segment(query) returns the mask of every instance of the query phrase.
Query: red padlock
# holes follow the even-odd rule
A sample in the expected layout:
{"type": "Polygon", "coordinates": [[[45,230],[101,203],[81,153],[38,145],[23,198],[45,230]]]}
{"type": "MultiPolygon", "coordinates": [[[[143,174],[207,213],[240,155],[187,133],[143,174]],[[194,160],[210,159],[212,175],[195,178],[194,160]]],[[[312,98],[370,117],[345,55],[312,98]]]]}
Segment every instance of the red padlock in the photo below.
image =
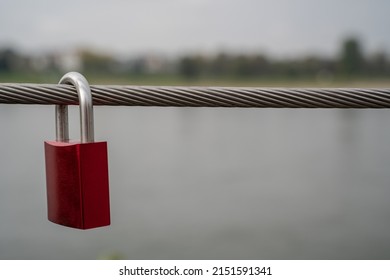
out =
{"type": "Polygon", "coordinates": [[[46,179],[47,185],[48,219],[52,222],[65,226],[82,229],[88,229],[110,225],[109,185],[108,170],[107,142],[94,142],[93,117],[93,107],[91,91],[87,81],[80,73],[70,72],[61,79],[60,84],[71,84],[75,86],[79,95],[81,141],[70,141],[68,130],[68,114],[66,105],[56,105],[56,141],[45,141],[45,148],[46,179]]]}

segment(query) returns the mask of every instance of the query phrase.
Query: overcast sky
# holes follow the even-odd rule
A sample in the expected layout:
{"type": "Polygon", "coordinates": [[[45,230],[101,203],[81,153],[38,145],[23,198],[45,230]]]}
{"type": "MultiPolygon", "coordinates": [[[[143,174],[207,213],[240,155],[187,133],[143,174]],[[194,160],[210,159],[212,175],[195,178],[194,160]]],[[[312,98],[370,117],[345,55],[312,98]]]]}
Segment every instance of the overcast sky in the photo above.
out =
{"type": "Polygon", "coordinates": [[[276,56],[300,55],[309,53],[316,54],[332,55],[336,53],[343,38],[353,36],[360,38],[366,51],[383,50],[390,54],[390,0],[384,0],[187,0],[68,0],[64,1],[44,0],[21,1],[17,0],[0,0],[0,47],[9,46],[15,47],[24,52],[34,52],[58,50],[67,50],[79,47],[88,47],[127,56],[153,52],[172,54],[187,52],[232,51],[255,51],[276,56]]]}

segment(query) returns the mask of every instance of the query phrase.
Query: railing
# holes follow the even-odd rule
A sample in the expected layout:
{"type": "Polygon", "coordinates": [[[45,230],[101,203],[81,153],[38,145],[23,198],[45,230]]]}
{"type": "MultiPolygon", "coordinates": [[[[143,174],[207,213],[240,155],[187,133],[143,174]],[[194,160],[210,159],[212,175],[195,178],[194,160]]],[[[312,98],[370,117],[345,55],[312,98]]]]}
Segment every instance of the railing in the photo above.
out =
{"type": "MultiPolygon", "coordinates": [[[[266,88],[244,87],[186,87],[166,86],[162,87],[156,86],[92,86],[91,87],[94,105],[125,106],[164,106],[187,107],[240,107],[283,108],[390,108],[390,88],[385,88],[266,88]]],[[[78,98],[75,87],[68,85],[38,84],[0,84],[0,103],[7,104],[50,104],[67,105],[78,104],[78,98]]]]}

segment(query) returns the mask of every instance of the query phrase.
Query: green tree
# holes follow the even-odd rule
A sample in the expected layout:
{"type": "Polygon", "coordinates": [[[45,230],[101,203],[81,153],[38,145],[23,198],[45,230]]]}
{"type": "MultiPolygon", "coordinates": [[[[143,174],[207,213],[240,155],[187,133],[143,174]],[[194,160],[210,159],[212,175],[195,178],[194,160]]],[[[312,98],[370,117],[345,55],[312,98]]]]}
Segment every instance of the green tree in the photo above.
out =
{"type": "Polygon", "coordinates": [[[341,70],[344,75],[350,76],[360,74],[364,71],[364,58],[362,53],[361,46],[358,40],[354,38],[349,38],[343,42],[341,53],[340,62],[341,70]]]}
{"type": "Polygon", "coordinates": [[[90,50],[81,50],[79,53],[80,55],[84,71],[92,73],[108,73],[112,72],[112,71],[115,66],[115,61],[113,57],[109,55],[105,54],[98,53],[90,50]]]}
{"type": "Polygon", "coordinates": [[[22,57],[16,53],[13,49],[9,48],[5,48],[7,49],[0,49],[0,72],[9,72],[14,71],[19,69],[22,64],[22,57]]]}
{"type": "Polygon", "coordinates": [[[382,52],[378,52],[373,55],[370,58],[368,62],[368,66],[369,74],[375,76],[386,76],[389,74],[390,70],[390,66],[386,53],[382,52]]]}
{"type": "Polygon", "coordinates": [[[204,67],[203,59],[201,57],[197,56],[186,56],[182,58],[181,58],[179,62],[179,73],[183,76],[189,79],[194,79],[199,77],[204,67]]]}

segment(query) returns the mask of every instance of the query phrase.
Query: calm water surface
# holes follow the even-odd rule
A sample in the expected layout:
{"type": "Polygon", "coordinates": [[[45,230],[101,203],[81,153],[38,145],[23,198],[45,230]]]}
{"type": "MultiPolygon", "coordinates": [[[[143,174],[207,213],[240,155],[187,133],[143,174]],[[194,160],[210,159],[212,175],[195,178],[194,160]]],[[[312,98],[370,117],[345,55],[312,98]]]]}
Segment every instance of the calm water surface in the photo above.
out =
{"type": "MultiPolygon", "coordinates": [[[[95,107],[95,131],[97,140],[108,140],[112,215],[112,227],[83,231],[61,227],[47,221],[43,142],[54,138],[54,106],[32,106],[0,105],[0,259],[95,259],[117,255],[130,259],[390,259],[390,110],[246,109],[227,109],[95,107]]],[[[78,107],[70,107],[71,137],[78,138],[78,107]]]]}

